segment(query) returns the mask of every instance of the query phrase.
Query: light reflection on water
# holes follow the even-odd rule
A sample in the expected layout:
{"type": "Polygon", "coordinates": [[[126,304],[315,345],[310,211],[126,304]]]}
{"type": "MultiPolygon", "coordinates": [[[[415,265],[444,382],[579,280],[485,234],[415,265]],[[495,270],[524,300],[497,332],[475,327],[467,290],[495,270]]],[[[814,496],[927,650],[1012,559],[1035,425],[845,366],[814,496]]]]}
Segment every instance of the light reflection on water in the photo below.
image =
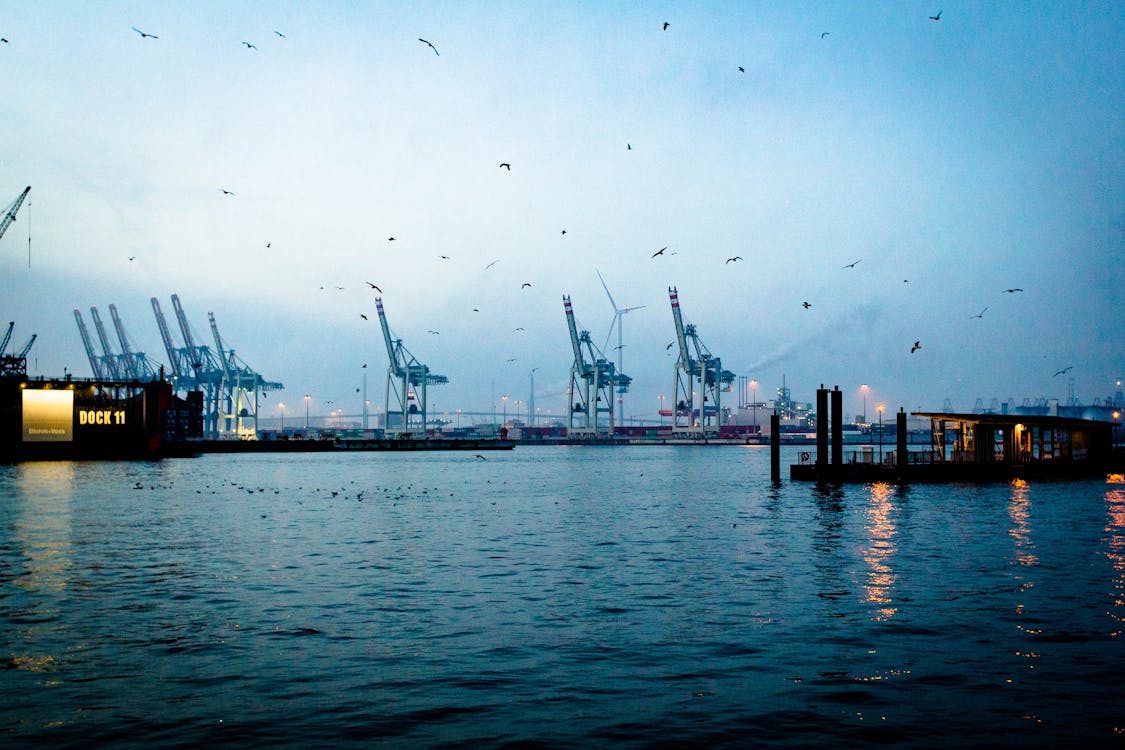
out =
{"type": "Polygon", "coordinates": [[[1125,493],[1096,482],[902,488],[883,484],[837,488],[769,481],[767,450],[646,448],[521,449],[480,461],[470,455],[216,456],[155,464],[32,464],[0,468],[0,692],[0,724],[9,740],[60,746],[120,743],[157,747],[220,744],[487,746],[540,740],[551,746],[694,744],[712,746],[856,745],[877,742],[926,747],[954,738],[978,745],[1104,740],[1122,723],[1113,695],[1125,661],[1120,637],[1125,583],[1125,493]]]}

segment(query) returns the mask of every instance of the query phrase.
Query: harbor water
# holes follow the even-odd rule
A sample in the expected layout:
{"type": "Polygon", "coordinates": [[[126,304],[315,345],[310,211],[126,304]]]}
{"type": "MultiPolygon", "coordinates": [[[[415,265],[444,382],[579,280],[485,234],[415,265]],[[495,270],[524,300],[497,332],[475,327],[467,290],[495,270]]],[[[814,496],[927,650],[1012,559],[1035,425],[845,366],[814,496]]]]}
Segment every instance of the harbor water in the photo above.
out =
{"type": "MultiPolygon", "coordinates": [[[[0,747],[632,747],[1029,746],[1125,742],[1125,703],[1118,692],[1125,663],[1125,484],[1102,481],[927,486],[770,484],[767,447],[518,447],[514,451],[220,455],[156,462],[34,463],[0,466],[0,747]]],[[[783,467],[798,456],[783,450],[783,467]]]]}

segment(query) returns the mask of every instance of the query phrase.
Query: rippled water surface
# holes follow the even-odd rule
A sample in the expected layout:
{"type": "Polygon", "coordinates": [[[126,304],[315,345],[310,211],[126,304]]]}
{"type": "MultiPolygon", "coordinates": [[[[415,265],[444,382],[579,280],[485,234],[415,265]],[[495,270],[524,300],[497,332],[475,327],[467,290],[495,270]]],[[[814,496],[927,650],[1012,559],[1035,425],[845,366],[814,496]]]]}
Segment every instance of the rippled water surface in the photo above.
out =
{"type": "Polygon", "coordinates": [[[214,456],[156,463],[28,463],[0,469],[0,745],[183,747],[207,745],[376,746],[821,746],[893,743],[904,747],[1084,744],[1125,740],[1125,702],[1119,695],[1125,664],[1125,486],[1102,481],[974,486],[850,486],[828,491],[790,482],[771,487],[765,448],[671,447],[522,447],[477,458],[470,453],[395,453],[214,456]]]}

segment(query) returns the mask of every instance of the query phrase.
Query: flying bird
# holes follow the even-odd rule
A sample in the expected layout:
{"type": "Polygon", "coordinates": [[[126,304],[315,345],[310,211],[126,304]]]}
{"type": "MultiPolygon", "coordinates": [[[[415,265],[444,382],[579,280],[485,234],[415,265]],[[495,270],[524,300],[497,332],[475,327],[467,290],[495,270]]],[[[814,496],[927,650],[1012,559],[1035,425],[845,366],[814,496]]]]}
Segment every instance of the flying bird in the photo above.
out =
{"type": "MultiPolygon", "coordinates": [[[[139,29],[135,27],[130,27],[143,38],[150,38],[157,39],[158,36],[144,32],[139,29]]],[[[5,43],[7,43],[8,39],[1,40],[5,43]]]]}
{"type": "Polygon", "coordinates": [[[368,320],[367,316],[366,315],[361,313],[360,316],[363,320],[368,320]]]}
{"type": "Polygon", "coordinates": [[[498,263],[498,260],[494,260],[485,266],[484,270],[487,270],[493,266],[497,263],[498,263]]]}
{"type": "Polygon", "coordinates": [[[667,30],[669,26],[669,22],[665,21],[663,24],[663,30],[667,30]]]}
{"type": "Polygon", "coordinates": [[[911,355],[912,354],[916,351],[921,348],[920,341],[915,341],[910,351],[911,355]]]}
{"type": "Polygon", "coordinates": [[[509,363],[518,361],[518,359],[516,358],[511,358],[507,359],[507,363],[508,361],[509,363]]]}
{"type": "Polygon", "coordinates": [[[939,10],[936,16],[929,16],[930,20],[936,21],[939,21],[942,13],[944,11],[940,10],[939,10]]]}
{"type": "Polygon", "coordinates": [[[1021,288],[1011,288],[1004,290],[1006,294],[1007,293],[1014,293],[1021,292],[1025,291],[1021,288]]]}
{"type": "Polygon", "coordinates": [[[418,41],[422,42],[428,46],[434,51],[435,55],[440,56],[438,51],[434,45],[425,39],[419,38],[418,41]]]}
{"type": "Polygon", "coordinates": [[[9,43],[9,40],[6,38],[0,38],[0,43],[5,43],[5,44],[9,43]]]}
{"type": "Polygon", "coordinates": [[[479,309],[477,308],[473,308],[473,312],[479,313],[479,309]]]}
{"type": "Polygon", "coordinates": [[[529,282],[525,282],[521,285],[521,289],[525,288],[529,288],[533,285],[529,282]]]}
{"type": "Polygon", "coordinates": [[[666,250],[667,250],[667,245],[659,250],[653,253],[653,254],[649,257],[654,258],[660,255],[663,255],[666,250]]]}
{"type": "Polygon", "coordinates": [[[231,191],[224,189],[220,188],[221,192],[225,195],[234,196],[235,194],[231,191]]]}
{"type": "Polygon", "coordinates": [[[511,171],[511,167],[510,163],[502,163],[498,166],[501,168],[506,168],[509,172],[511,171]]]}
{"type": "Polygon", "coordinates": [[[367,363],[363,363],[365,364],[362,364],[361,368],[366,369],[367,367],[367,363]]]}
{"type": "Polygon", "coordinates": [[[1067,367],[1060,370],[1054,373],[1055,374],[1051,377],[1056,377],[1059,375],[1064,374],[1072,369],[1072,366],[1067,366],[1067,367]]]}
{"type": "Polygon", "coordinates": [[[738,66],[738,70],[743,73],[745,73],[745,71],[744,67],[740,66],[738,66]]]}
{"type": "Polygon", "coordinates": [[[803,308],[808,309],[812,306],[811,305],[810,303],[806,301],[805,300],[802,304],[803,308]]]}
{"type": "Polygon", "coordinates": [[[733,256],[735,257],[728,258],[725,262],[725,264],[729,264],[730,262],[734,262],[739,261],[744,259],[740,256],[733,256]]]}
{"type": "Polygon", "coordinates": [[[450,256],[444,255],[439,255],[440,260],[441,259],[448,260],[450,259],[450,256]]]}
{"type": "Polygon", "coordinates": [[[821,40],[822,39],[829,35],[830,32],[822,32],[821,36],[821,40]]]}
{"type": "Polygon", "coordinates": [[[522,327],[516,327],[513,332],[520,332],[526,330],[522,327]]]}
{"type": "Polygon", "coordinates": [[[475,454],[475,458],[485,461],[487,461],[487,460],[483,455],[479,454],[475,454]]]}
{"type": "Polygon", "coordinates": [[[271,248],[271,242],[267,242],[266,248],[268,249],[271,248]]]}
{"type": "Polygon", "coordinates": [[[667,345],[666,346],[666,351],[671,349],[672,347],[675,343],[675,340],[667,345]]]}
{"type": "Polygon", "coordinates": [[[130,261],[134,261],[137,256],[131,256],[127,259],[130,261]]]}
{"type": "Polygon", "coordinates": [[[280,32],[275,30],[275,34],[280,37],[284,39],[285,38],[287,38],[286,35],[280,32]]]}
{"type": "Polygon", "coordinates": [[[627,143],[627,150],[632,150],[632,147],[630,143],[627,143]]]}
{"type": "Polygon", "coordinates": [[[256,46],[246,41],[244,41],[241,43],[249,49],[255,49],[256,51],[257,47],[256,46]]]}
{"type": "Polygon", "coordinates": [[[970,317],[973,318],[983,318],[984,314],[989,308],[987,306],[981,310],[981,312],[976,315],[970,317]]]}
{"type": "Polygon", "coordinates": [[[862,259],[861,259],[842,267],[845,269],[850,268],[854,268],[858,263],[862,261],[862,259]]]}
{"type": "Polygon", "coordinates": [[[438,335],[439,335],[439,332],[435,330],[429,330],[427,331],[429,334],[438,335]]]}
{"type": "Polygon", "coordinates": [[[372,288],[381,294],[383,293],[381,289],[376,285],[369,281],[364,282],[367,284],[372,288]]]}
{"type": "Polygon", "coordinates": [[[562,229],[561,231],[561,235],[566,235],[567,231],[568,230],[562,229]]]}
{"type": "Polygon", "coordinates": [[[389,238],[388,236],[388,241],[395,241],[395,237],[394,236],[390,236],[389,238]]]}

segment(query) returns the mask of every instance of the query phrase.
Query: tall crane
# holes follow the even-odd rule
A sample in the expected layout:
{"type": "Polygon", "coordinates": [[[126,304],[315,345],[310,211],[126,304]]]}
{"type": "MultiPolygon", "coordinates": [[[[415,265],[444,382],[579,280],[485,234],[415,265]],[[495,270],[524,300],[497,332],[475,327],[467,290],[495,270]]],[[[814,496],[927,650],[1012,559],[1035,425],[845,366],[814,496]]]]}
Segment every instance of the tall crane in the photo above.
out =
{"type": "Polygon", "coordinates": [[[15,221],[17,213],[30,191],[31,187],[27,186],[17,198],[5,209],[3,217],[0,217],[0,238],[2,238],[8,229],[11,223],[15,221]]]}
{"type": "Polygon", "coordinates": [[[3,339],[3,343],[0,347],[0,377],[21,377],[26,376],[26,357],[37,338],[37,334],[33,334],[19,352],[8,353],[4,351],[11,338],[14,327],[14,321],[9,324],[9,328],[3,339]]]}
{"type": "Polygon", "coordinates": [[[375,301],[389,361],[387,373],[385,405],[386,425],[385,432],[393,435],[420,431],[424,436],[427,422],[427,386],[448,383],[448,377],[431,373],[429,367],[420,363],[404,346],[401,339],[393,338],[385,315],[381,297],[376,297],[375,301]],[[397,424],[392,424],[392,415],[397,415],[397,424]],[[398,410],[392,412],[392,394],[394,399],[393,404],[398,410]]]}
{"type": "Polygon", "coordinates": [[[702,343],[693,324],[684,325],[676,288],[670,286],[669,294],[673,315],[679,354],[674,369],[672,424],[673,433],[687,433],[699,436],[718,432],[721,413],[721,391],[730,391],[735,377],[734,373],[723,369],[720,358],[712,355],[702,343]]]}
{"type": "Polygon", "coordinates": [[[209,311],[208,316],[222,375],[222,381],[219,388],[218,416],[224,432],[232,433],[242,439],[255,439],[257,434],[258,394],[282,388],[282,383],[267,381],[238,358],[233,349],[226,348],[217,327],[214,313],[209,311]]]}
{"type": "Polygon", "coordinates": [[[596,435],[602,432],[600,415],[608,415],[605,423],[609,436],[614,432],[614,405],[615,391],[623,393],[627,391],[632,378],[616,371],[616,367],[592,342],[589,331],[578,329],[569,295],[563,295],[563,302],[574,359],[570,372],[568,415],[568,435],[596,435]]]}
{"type": "Polygon", "coordinates": [[[89,360],[93,377],[97,380],[103,380],[105,376],[104,374],[102,360],[96,353],[91,340],[90,335],[79,309],[75,308],[74,314],[85,351],[89,360]]]}
{"type": "Polygon", "coordinates": [[[153,380],[156,376],[156,371],[151,362],[143,352],[134,352],[122,321],[119,316],[115,305],[110,303],[109,310],[120,345],[123,367],[128,377],[138,380],[153,380]]]}
{"type": "Polygon", "coordinates": [[[151,303],[165,349],[168,356],[174,383],[186,375],[191,374],[191,369],[183,361],[182,353],[175,347],[166,320],[156,297],[151,297],[151,303]]]}
{"type": "Polygon", "coordinates": [[[96,307],[91,307],[90,311],[96,332],[103,351],[103,373],[115,380],[121,380],[126,377],[118,357],[114,353],[107,335],[106,331],[96,307]]]}

